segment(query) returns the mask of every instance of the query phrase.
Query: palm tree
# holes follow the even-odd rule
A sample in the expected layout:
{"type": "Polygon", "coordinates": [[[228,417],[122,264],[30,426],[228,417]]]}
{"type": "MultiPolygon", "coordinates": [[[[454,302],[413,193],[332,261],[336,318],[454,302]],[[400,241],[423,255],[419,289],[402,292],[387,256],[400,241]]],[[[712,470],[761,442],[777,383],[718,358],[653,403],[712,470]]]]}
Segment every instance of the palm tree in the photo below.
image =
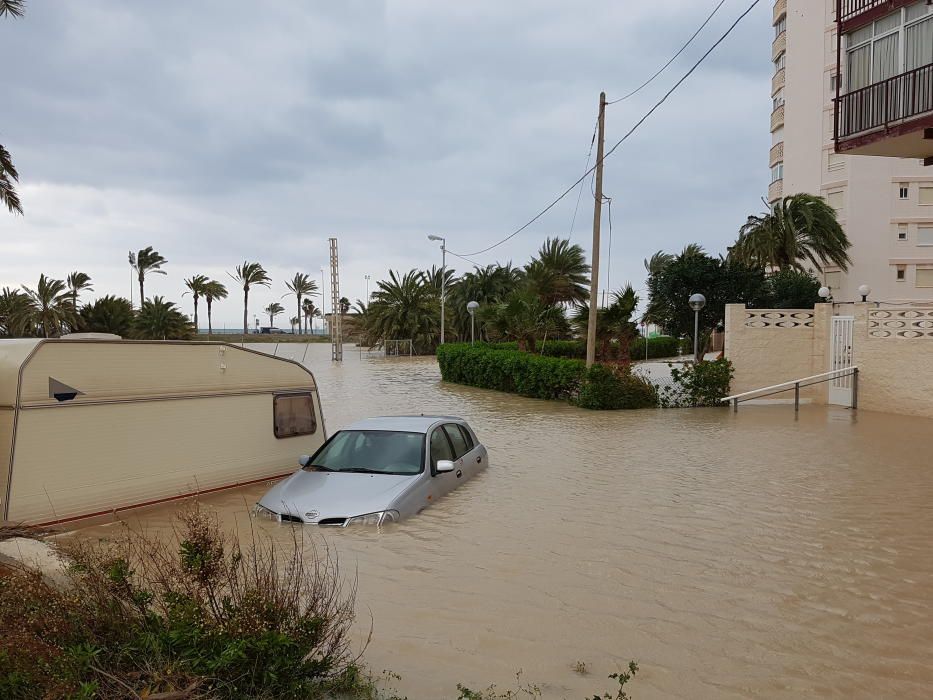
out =
{"type": "Polygon", "coordinates": [[[766,269],[777,270],[792,268],[804,271],[807,262],[819,269],[830,263],[845,271],[851,262],[848,250],[852,245],[837,220],[836,211],[821,197],[803,193],[782,198],[768,213],[749,217],[746,223],[740,230],[738,239],[729,252],[730,258],[766,269]]]}
{"type": "Polygon", "coordinates": [[[0,16],[22,17],[24,12],[25,0],[0,0],[0,16]]]}
{"type": "MultiPolygon", "coordinates": [[[[637,332],[636,324],[631,320],[639,300],[630,283],[623,290],[614,293],[612,303],[606,308],[597,309],[597,327],[596,331],[597,355],[601,361],[609,360],[613,339],[617,344],[617,361],[628,362],[630,358],[630,349],[637,332]]],[[[581,304],[574,315],[574,324],[581,335],[586,335],[588,320],[588,305],[581,304]]]]}
{"type": "Polygon", "coordinates": [[[349,312],[351,307],[351,303],[347,297],[341,297],[338,302],[339,309],[339,313],[343,316],[349,312]]]}
{"type": "Polygon", "coordinates": [[[672,254],[659,250],[649,259],[644,259],[644,266],[649,275],[655,275],[662,271],[667,265],[673,261],[675,256],[672,254]]]}
{"type": "Polygon", "coordinates": [[[0,204],[5,204],[11,213],[23,214],[22,206],[14,183],[18,182],[19,177],[18,172],[13,164],[11,154],[0,144],[0,204]]]}
{"type": "Polygon", "coordinates": [[[284,307],[277,302],[271,302],[264,310],[264,312],[269,315],[270,326],[274,326],[274,317],[279,314],[284,312],[284,307]]]}
{"type": "Polygon", "coordinates": [[[367,343],[372,347],[379,347],[388,339],[411,339],[417,352],[433,350],[437,343],[440,311],[436,291],[430,284],[426,283],[424,273],[417,270],[411,270],[403,276],[392,270],[388,280],[380,281],[364,316],[364,331],[367,343]]]}
{"type": "Polygon", "coordinates": [[[311,298],[304,298],[302,304],[302,311],[305,321],[305,333],[308,332],[309,321],[313,322],[313,318],[318,317],[321,315],[314,302],[311,298]]]}
{"type": "Polygon", "coordinates": [[[243,330],[245,336],[248,332],[248,302],[249,290],[251,286],[258,285],[270,287],[271,279],[260,263],[244,261],[242,265],[238,265],[235,269],[235,275],[230,276],[242,286],[244,293],[243,330]]]}
{"type": "MultiPolygon", "coordinates": [[[[14,185],[19,179],[18,173],[12,162],[11,154],[0,144],[0,204],[5,204],[11,213],[23,214],[22,206],[14,185]]],[[[0,16],[22,17],[24,10],[24,0],[0,0],[0,16]]]]}
{"type": "Polygon", "coordinates": [[[72,306],[76,311],[78,308],[78,298],[79,292],[93,289],[90,276],[82,272],[75,271],[69,274],[66,280],[67,285],[70,291],[72,299],[72,306]]]}
{"type": "MultiPolygon", "coordinates": [[[[461,338],[470,338],[471,318],[466,305],[471,301],[476,301],[483,307],[498,304],[520,285],[522,278],[522,271],[509,263],[505,266],[494,264],[465,273],[456,282],[448,293],[448,315],[452,327],[461,338]]],[[[478,322],[477,330],[479,339],[488,338],[484,316],[476,318],[478,322]]]]}
{"type": "Polygon", "coordinates": [[[131,335],[134,317],[132,303],[124,298],[107,295],[83,306],[80,311],[79,325],[82,330],[88,332],[109,333],[125,337],[131,335]]]}
{"type": "Polygon", "coordinates": [[[517,341],[520,350],[534,352],[539,335],[546,337],[549,332],[560,330],[566,322],[559,306],[546,304],[534,289],[527,287],[515,291],[500,303],[484,308],[481,312],[481,317],[497,335],[517,341]]]}
{"type": "Polygon", "coordinates": [[[296,273],[292,280],[286,282],[286,286],[292,295],[293,293],[296,297],[298,313],[299,319],[302,315],[302,301],[303,297],[310,296],[317,293],[318,289],[316,282],[308,275],[303,273],[296,273]]]}
{"type": "Polygon", "coordinates": [[[296,326],[300,332],[301,324],[301,318],[297,317],[291,317],[290,320],[291,330],[294,335],[296,328],[296,326]]]}
{"type": "Polygon", "coordinates": [[[589,280],[590,266],[586,263],[585,254],[579,245],[571,244],[568,239],[548,238],[536,256],[525,268],[525,275],[531,287],[539,296],[546,305],[580,303],[589,297],[589,280]]]}
{"type": "Polygon", "coordinates": [[[199,299],[205,292],[205,287],[210,280],[204,275],[196,275],[184,280],[185,285],[189,291],[184,293],[183,296],[189,293],[193,296],[194,313],[193,318],[195,329],[199,330],[198,317],[198,303],[199,299]]]}
{"type": "Polygon", "coordinates": [[[132,333],[135,338],[157,340],[188,340],[194,335],[194,328],[188,317],[179,311],[174,303],[165,301],[162,296],[156,296],[143,303],[133,322],[132,333]]]}
{"type": "Polygon", "coordinates": [[[29,297],[21,291],[4,287],[0,295],[0,334],[4,337],[21,337],[26,334],[27,330],[32,327],[29,321],[31,307],[29,297]]]}
{"type": "Polygon", "coordinates": [[[53,337],[60,334],[65,326],[75,326],[74,308],[71,304],[71,296],[64,281],[48,278],[42,273],[35,290],[23,287],[28,299],[28,310],[27,323],[34,328],[46,338],[53,337]]]}
{"type": "Polygon", "coordinates": [[[144,288],[145,278],[147,274],[159,274],[163,275],[168,274],[160,268],[168,262],[161,254],[154,250],[152,246],[148,246],[134,254],[131,250],[129,254],[129,260],[130,264],[137,273],[140,293],[140,305],[145,301],[144,288]]]}
{"type": "Polygon", "coordinates": [[[208,321],[208,339],[210,339],[212,332],[212,304],[215,299],[224,299],[228,297],[228,292],[225,286],[221,283],[215,280],[209,280],[203,287],[203,293],[207,307],[208,321]]]}

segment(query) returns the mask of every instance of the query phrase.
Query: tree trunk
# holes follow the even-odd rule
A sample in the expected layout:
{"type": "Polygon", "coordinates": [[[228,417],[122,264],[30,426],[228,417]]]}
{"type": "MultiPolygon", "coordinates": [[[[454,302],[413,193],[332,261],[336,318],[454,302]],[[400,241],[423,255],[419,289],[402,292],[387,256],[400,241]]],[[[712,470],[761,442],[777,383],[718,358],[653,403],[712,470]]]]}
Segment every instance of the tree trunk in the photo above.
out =
{"type": "Polygon", "coordinates": [[[198,296],[194,294],[193,300],[194,298],[194,318],[195,332],[197,333],[199,332],[198,317],[198,296]]]}
{"type": "Polygon", "coordinates": [[[246,336],[248,332],[248,287],[244,287],[244,301],[243,324],[243,335],[246,336]]]}
{"type": "Polygon", "coordinates": [[[299,319],[298,328],[299,334],[301,334],[301,323],[300,319],[302,318],[301,299],[301,295],[296,295],[297,299],[297,318],[299,319]]]}
{"type": "Polygon", "coordinates": [[[145,300],[144,293],[144,275],[140,272],[139,279],[140,301],[140,309],[141,309],[145,300]]]}
{"type": "Polygon", "coordinates": [[[207,300],[208,329],[208,340],[212,339],[211,338],[212,332],[212,304],[211,300],[207,300]]]}

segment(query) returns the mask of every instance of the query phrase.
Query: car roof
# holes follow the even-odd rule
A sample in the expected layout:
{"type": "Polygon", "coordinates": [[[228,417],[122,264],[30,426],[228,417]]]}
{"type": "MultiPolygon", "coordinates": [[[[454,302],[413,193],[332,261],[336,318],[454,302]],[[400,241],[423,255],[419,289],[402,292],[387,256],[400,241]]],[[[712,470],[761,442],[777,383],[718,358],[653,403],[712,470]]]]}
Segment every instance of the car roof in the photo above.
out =
{"type": "Polygon", "coordinates": [[[426,433],[434,425],[440,422],[466,422],[461,418],[453,416],[421,415],[419,416],[390,416],[374,417],[361,420],[347,426],[346,430],[376,430],[426,433]]]}

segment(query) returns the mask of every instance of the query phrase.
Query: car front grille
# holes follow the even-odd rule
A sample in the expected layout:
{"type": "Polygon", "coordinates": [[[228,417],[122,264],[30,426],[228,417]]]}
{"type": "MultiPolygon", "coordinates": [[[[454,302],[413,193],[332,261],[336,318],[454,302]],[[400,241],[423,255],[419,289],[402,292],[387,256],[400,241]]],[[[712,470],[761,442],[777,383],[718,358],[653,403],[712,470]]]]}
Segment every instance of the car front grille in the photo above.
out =
{"type": "Polygon", "coordinates": [[[326,518],[320,520],[317,524],[321,526],[342,527],[345,525],[347,518],[326,518]]]}

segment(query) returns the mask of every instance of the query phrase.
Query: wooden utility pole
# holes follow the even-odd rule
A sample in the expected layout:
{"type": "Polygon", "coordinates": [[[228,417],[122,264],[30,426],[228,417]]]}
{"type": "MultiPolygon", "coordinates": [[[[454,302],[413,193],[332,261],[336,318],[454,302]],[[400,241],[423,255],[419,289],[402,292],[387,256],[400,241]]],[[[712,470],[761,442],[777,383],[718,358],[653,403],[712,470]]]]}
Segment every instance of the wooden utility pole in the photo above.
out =
{"type": "Polygon", "coordinates": [[[595,363],[598,301],[598,288],[600,236],[601,230],[601,208],[603,196],[603,169],[606,93],[601,92],[599,106],[597,156],[596,160],[592,250],[591,257],[591,278],[586,353],[586,366],[590,367],[595,363]]]}

